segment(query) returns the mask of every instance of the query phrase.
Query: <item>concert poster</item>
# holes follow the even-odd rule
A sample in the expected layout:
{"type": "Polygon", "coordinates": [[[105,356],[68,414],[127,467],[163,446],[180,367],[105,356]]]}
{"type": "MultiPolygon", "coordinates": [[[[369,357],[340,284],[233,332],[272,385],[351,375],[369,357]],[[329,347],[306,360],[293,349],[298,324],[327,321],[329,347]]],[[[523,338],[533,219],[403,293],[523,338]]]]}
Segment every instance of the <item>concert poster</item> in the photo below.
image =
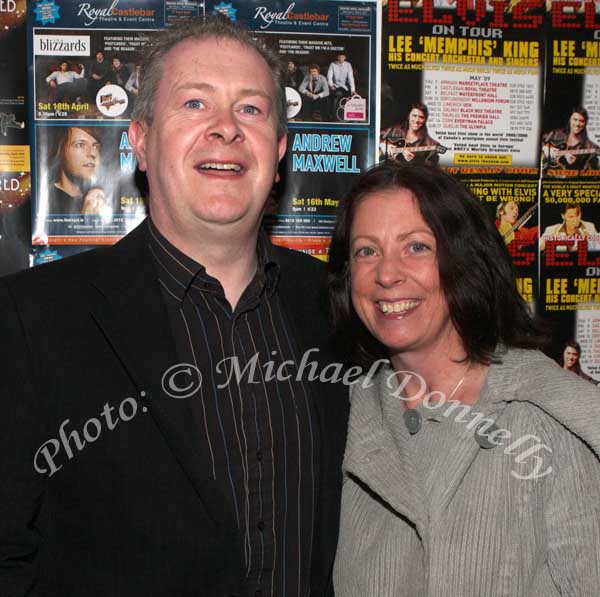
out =
{"type": "Polygon", "coordinates": [[[237,18],[241,18],[270,47],[279,54],[287,69],[284,82],[288,109],[288,150],[280,166],[281,181],[274,189],[267,203],[263,225],[273,243],[305,252],[323,260],[328,258],[330,240],[335,224],[335,213],[343,196],[360,173],[373,163],[376,125],[376,1],[348,2],[335,0],[316,2],[262,3],[235,3],[237,18]]]}
{"type": "Polygon", "coordinates": [[[203,2],[101,0],[91,3],[53,0],[30,2],[28,38],[30,73],[30,135],[33,159],[32,244],[34,265],[57,259],[98,246],[116,242],[141,222],[147,213],[144,191],[144,176],[137,172],[137,163],[128,138],[128,125],[140,84],[142,48],[152,31],[204,12],[203,2]]]}
{"type": "MultiPolygon", "coordinates": [[[[326,35],[306,32],[298,33],[292,31],[259,33],[262,40],[280,55],[287,68],[285,83],[286,97],[288,101],[288,149],[280,168],[281,184],[275,189],[268,202],[264,222],[265,228],[274,243],[299,250],[326,261],[335,220],[335,214],[344,193],[359,173],[372,164],[375,113],[372,106],[374,60],[372,43],[373,35],[330,33],[326,35]],[[352,81],[347,80],[348,90],[328,89],[328,96],[314,100],[302,91],[309,90],[315,75],[328,80],[331,64],[335,62],[352,74],[352,81]],[[349,108],[350,104],[356,104],[357,108],[349,108]]],[[[374,23],[374,14],[369,10],[353,11],[360,19],[349,23],[358,31],[374,23]]]]}
{"type": "Polygon", "coordinates": [[[26,75],[27,68],[26,57],[26,0],[12,0],[0,2],[0,201],[0,276],[28,267],[29,262],[30,214],[30,158],[27,134],[26,75]]]}
{"type": "Polygon", "coordinates": [[[553,333],[552,355],[560,363],[569,342],[576,341],[580,346],[580,363],[585,373],[600,381],[600,233],[600,22],[599,5],[595,2],[572,2],[554,0],[548,20],[548,58],[546,66],[546,91],[543,114],[541,142],[540,263],[540,308],[553,333]]]}
{"type": "Polygon", "coordinates": [[[482,202],[505,240],[515,268],[520,292],[533,309],[537,292],[539,140],[543,91],[544,37],[543,33],[544,11],[540,4],[528,1],[496,2],[461,0],[423,0],[417,4],[397,0],[389,2],[383,12],[381,58],[381,129],[379,139],[379,159],[416,160],[438,165],[464,182],[482,202]]]}

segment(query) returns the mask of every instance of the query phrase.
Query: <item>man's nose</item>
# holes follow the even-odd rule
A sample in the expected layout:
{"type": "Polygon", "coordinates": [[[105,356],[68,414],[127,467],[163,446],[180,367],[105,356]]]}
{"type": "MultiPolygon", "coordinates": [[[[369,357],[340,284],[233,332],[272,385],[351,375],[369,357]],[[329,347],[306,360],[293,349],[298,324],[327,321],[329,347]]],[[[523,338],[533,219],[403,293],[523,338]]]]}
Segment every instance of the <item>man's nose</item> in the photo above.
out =
{"type": "Polygon", "coordinates": [[[228,109],[223,109],[215,113],[214,117],[207,129],[207,135],[211,138],[221,140],[227,144],[233,143],[234,141],[243,139],[243,133],[239,125],[239,123],[234,112],[228,109]]]}

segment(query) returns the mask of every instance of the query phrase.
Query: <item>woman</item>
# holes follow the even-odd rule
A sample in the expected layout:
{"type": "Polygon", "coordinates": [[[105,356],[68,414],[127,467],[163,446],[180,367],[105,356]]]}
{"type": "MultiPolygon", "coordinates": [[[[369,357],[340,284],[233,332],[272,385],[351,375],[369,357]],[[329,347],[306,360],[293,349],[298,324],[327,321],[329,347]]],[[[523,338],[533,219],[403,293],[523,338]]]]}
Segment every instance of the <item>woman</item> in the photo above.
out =
{"type": "Polygon", "coordinates": [[[542,340],[516,289],[505,244],[477,200],[460,184],[437,168],[384,162],[362,177],[346,200],[336,228],[331,255],[332,304],[338,329],[359,362],[374,371],[378,359],[390,359],[351,389],[351,411],[345,459],[340,538],[334,573],[336,596],[547,597],[562,595],[597,595],[600,584],[600,393],[593,386],[563,371],[536,349],[542,340]]]}

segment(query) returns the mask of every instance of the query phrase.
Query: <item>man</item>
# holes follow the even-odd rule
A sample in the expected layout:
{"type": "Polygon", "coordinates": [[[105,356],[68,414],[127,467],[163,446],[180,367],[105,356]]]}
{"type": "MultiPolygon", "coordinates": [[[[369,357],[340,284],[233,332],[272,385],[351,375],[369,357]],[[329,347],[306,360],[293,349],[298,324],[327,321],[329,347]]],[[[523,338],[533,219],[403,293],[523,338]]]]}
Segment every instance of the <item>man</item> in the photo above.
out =
{"type": "Polygon", "coordinates": [[[330,120],[334,121],[338,120],[337,112],[341,99],[355,94],[356,90],[352,65],[346,61],[346,57],[345,53],[341,52],[337,54],[335,61],[331,62],[328,69],[327,78],[330,91],[330,120]]]}
{"type": "Polygon", "coordinates": [[[576,107],[571,111],[566,127],[551,131],[543,137],[542,155],[544,168],[559,169],[585,170],[598,168],[598,156],[600,152],[600,147],[589,139],[587,133],[587,123],[589,119],[587,110],[582,107],[576,107]]]}
{"type": "Polygon", "coordinates": [[[337,536],[347,388],[319,380],[319,366],[326,363],[327,326],[320,304],[321,264],[310,257],[272,246],[259,231],[262,212],[286,147],[286,125],[279,59],[221,16],[208,21],[193,20],[162,32],[145,54],[140,89],[128,136],[149,184],[150,219],[112,248],[85,253],[0,282],[0,359],[4,388],[0,426],[0,596],[141,596],[190,597],[327,595],[337,536]]]}
{"type": "Polygon", "coordinates": [[[395,159],[402,162],[425,162],[436,165],[439,163],[439,153],[442,148],[440,144],[427,133],[428,108],[425,104],[418,102],[411,104],[407,117],[406,123],[402,125],[395,125],[382,131],[380,137],[380,159],[395,159]]]}
{"type": "Polygon", "coordinates": [[[304,78],[302,71],[298,68],[296,62],[293,60],[289,60],[287,63],[287,69],[284,76],[284,86],[294,88],[297,92],[302,83],[304,78]]]}
{"type": "Polygon", "coordinates": [[[309,72],[303,80],[300,86],[299,91],[302,97],[302,102],[301,117],[306,120],[324,120],[326,115],[326,102],[330,92],[327,80],[324,76],[320,74],[320,67],[316,64],[309,65],[309,72]]]}
{"type": "Polygon", "coordinates": [[[59,135],[48,145],[53,153],[49,163],[50,185],[39,190],[42,197],[47,192],[48,202],[48,213],[55,214],[72,214],[81,212],[83,201],[83,196],[98,177],[101,154],[101,141],[98,127],[63,127],[56,129],[59,135]]]}
{"type": "Polygon", "coordinates": [[[78,98],[82,95],[85,82],[83,78],[85,73],[84,65],[79,64],[79,72],[71,69],[68,61],[64,60],[59,64],[59,70],[54,70],[45,80],[50,87],[56,90],[55,97],[55,101],[59,102],[66,101],[73,101],[74,98],[78,98]]]}
{"type": "MultiPolygon", "coordinates": [[[[564,244],[557,244],[556,251],[568,251],[573,252],[577,250],[579,240],[589,237],[598,233],[593,223],[582,220],[581,204],[572,202],[563,204],[561,215],[562,219],[562,223],[549,226],[545,229],[540,239],[540,251],[545,250],[547,241],[558,241],[565,240],[564,244]]],[[[595,244],[598,240],[594,238],[589,240],[595,244]]]]}
{"type": "Polygon", "coordinates": [[[96,96],[100,88],[102,88],[108,82],[108,75],[110,68],[109,64],[105,60],[104,54],[102,51],[98,51],[95,56],[95,60],[92,64],[90,68],[89,95],[90,103],[95,104],[96,96]]]}
{"type": "Polygon", "coordinates": [[[518,225],[519,215],[519,204],[513,201],[508,201],[499,203],[496,209],[496,227],[507,245],[514,243],[515,247],[519,249],[530,244],[537,242],[539,229],[537,226],[529,227],[524,226],[528,219],[532,217],[538,206],[530,206],[526,213],[522,222],[518,225]]]}
{"type": "Polygon", "coordinates": [[[112,65],[109,71],[108,75],[108,79],[110,83],[117,85],[124,88],[126,84],[129,79],[130,75],[129,68],[122,63],[119,57],[115,56],[112,60],[112,65]]]}
{"type": "Polygon", "coordinates": [[[580,344],[574,340],[566,341],[561,359],[561,363],[562,368],[571,372],[588,381],[597,385],[599,383],[583,371],[580,364],[581,348],[580,344]]]}

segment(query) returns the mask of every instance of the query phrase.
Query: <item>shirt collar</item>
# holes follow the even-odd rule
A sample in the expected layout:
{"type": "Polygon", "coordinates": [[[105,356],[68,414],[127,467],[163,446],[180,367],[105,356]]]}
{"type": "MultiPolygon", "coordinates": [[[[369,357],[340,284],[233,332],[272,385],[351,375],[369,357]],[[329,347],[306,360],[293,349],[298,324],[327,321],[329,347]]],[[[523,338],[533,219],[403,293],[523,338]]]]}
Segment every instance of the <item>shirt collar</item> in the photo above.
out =
{"type": "MultiPolygon", "coordinates": [[[[207,291],[216,293],[222,290],[220,283],[206,272],[205,266],[199,263],[178,249],[161,234],[150,218],[148,218],[149,239],[148,248],[157,267],[157,272],[159,281],[173,297],[182,302],[192,285],[203,287],[207,291]]],[[[280,266],[274,255],[273,248],[262,228],[257,239],[257,249],[258,271],[260,283],[264,285],[266,291],[270,297],[276,289],[279,276],[280,266]]]]}

